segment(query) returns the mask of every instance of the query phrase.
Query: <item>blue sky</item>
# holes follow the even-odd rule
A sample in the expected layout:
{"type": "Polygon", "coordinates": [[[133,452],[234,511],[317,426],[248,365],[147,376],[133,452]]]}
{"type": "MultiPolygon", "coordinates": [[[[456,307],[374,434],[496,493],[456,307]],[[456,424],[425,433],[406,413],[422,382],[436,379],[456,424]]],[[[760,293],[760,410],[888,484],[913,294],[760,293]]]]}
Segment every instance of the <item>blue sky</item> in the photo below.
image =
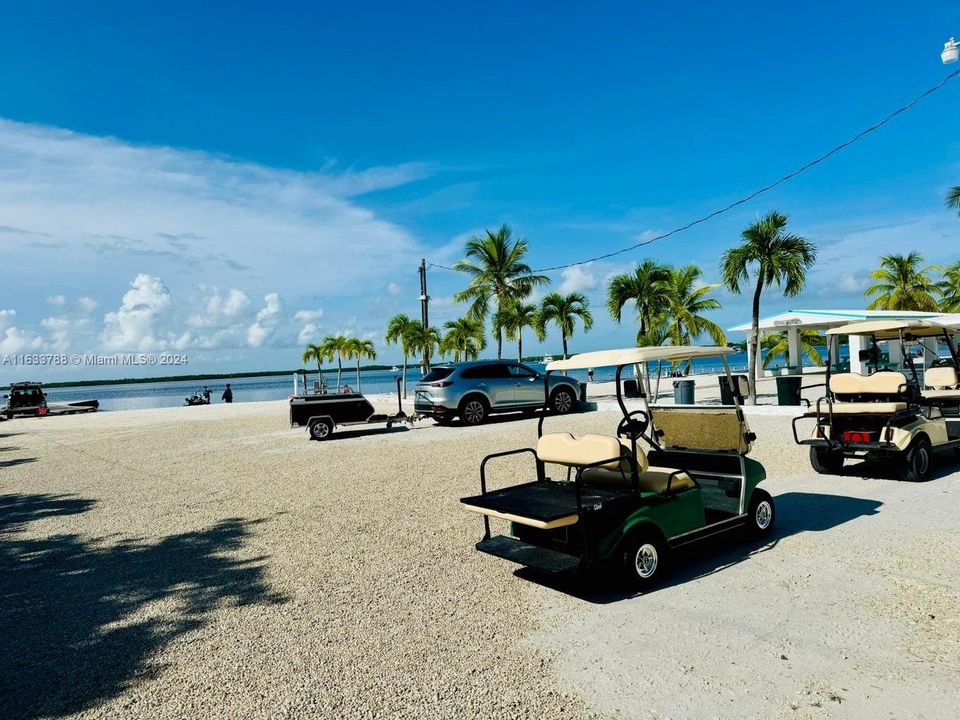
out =
{"type": "MultiPolygon", "coordinates": [[[[303,340],[342,330],[381,340],[383,323],[396,311],[417,315],[416,266],[420,257],[451,265],[470,234],[507,222],[530,241],[532,265],[548,266],[610,251],[703,214],[791,170],[887,114],[948,74],[937,55],[948,35],[960,35],[960,12],[954,3],[708,3],[540,3],[172,4],[35,2],[7,7],[0,37],[0,351],[94,352],[176,350],[189,353],[191,371],[246,370],[291,366],[303,340]]],[[[787,302],[772,293],[764,300],[764,314],[788,307],[861,307],[865,275],[883,252],[917,247],[933,262],[957,260],[960,220],[942,208],[944,192],[960,178],[957,135],[960,79],[871,137],[787,185],[721,218],[641,251],[555,275],[554,286],[585,291],[593,300],[597,326],[571,343],[574,351],[630,344],[636,329],[606,319],[602,301],[606,279],[644,257],[701,264],[714,282],[719,255],[757,214],[780,208],[822,251],[805,296],[787,302]]],[[[431,272],[432,318],[440,323],[461,313],[449,298],[464,281],[449,272],[431,272]]],[[[718,293],[725,307],[715,318],[727,327],[748,317],[745,299],[718,293]]],[[[110,375],[109,369],[50,370],[46,377],[110,375]]],[[[24,371],[0,366],[0,380],[17,379],[24,371]]],[[[550,338],[543,349],[555,353],[560,338],[550,338]]],[[[382,359],[398,357],[380,344],[382,359]]]]}

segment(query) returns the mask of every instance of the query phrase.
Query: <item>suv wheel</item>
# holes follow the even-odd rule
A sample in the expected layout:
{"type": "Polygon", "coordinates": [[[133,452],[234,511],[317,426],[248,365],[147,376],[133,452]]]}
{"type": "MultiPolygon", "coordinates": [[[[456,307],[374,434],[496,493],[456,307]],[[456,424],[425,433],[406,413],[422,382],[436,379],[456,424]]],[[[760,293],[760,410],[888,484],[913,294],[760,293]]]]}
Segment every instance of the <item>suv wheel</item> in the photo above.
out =
{"type": "Polygon", "coordinates": [[[464,399],[459,408],[459,415],[462,421],[466,425],[473,426],[482,424],[486,419],[488,413],[488,409],[485,400],[478,396],[472,396],[464,399]]]}
{"type": "Polygon", "coordinates": [[[551,396],[550,405],[551,410],[558,414],[566,414],[570,412],[574,404],[574,396],[568,387],[561,387],[553,391],[551,396]]]}

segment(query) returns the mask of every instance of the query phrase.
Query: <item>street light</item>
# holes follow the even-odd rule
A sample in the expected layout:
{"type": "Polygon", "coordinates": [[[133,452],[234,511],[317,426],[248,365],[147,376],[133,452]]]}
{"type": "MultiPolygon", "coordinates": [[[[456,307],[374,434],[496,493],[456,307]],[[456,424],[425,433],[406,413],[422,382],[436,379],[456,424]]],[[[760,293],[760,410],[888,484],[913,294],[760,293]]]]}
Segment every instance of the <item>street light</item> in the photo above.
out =
{"type": "Polygon", "coordinates": [[[952,36],[944,45],[944,48],[941,54],[941,59],[944,64],[951,64],[957,61],[960,54],[960,43],[959,45],[952,36]]]}

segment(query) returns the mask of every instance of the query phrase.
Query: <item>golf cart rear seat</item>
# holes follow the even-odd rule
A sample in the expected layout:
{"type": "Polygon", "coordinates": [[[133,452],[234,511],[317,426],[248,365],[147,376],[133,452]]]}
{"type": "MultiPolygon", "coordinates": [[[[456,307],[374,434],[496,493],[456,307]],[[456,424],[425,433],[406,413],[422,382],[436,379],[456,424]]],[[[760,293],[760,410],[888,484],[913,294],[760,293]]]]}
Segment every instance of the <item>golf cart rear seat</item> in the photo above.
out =
{"type": "Polygon", "coordinates": [[[831,409],[833,414],[892,414],[907,410],[910,397],[908,381],[903,373],[890,371],[881,371],[865,377],[855,373],[844,373],[831,376],[829,387],[835,399],[831,409]]]}
{"type": "MultiPolygon", "coordinates": [[[[629,441],[624,438],[587,434],[578,439],[567,433],[554,433],[542,436],[537,445],[537,455],[541,461],[573,467],[583,467],[581,478],[584,484],[594,487],[621,489],[632,487],[631,450],[629,441]],[[610,462],[597,465],[608,458],[610,462]]],[[[642,448],[637,447],[638,484],[641,491],[662,494],[668,491],[675,492],[695,487],[694,481],[685,473],[671,468],[651,467],[642,448]]]]}
{"type": "Polygon", "coordinates": [[[922,395],[925,399],[936,400],[960,400],[960,380],[955,369],[951,367],[938,367],[926,369],[924,376],[924,388],[922,395]]]}

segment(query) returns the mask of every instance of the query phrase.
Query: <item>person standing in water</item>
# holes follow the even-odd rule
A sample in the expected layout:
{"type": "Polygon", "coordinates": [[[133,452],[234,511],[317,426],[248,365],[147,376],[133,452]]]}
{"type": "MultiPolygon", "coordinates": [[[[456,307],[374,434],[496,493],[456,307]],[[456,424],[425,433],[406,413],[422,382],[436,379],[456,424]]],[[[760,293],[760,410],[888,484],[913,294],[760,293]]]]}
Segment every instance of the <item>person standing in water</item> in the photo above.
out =
{"type": "Polygon", "coordinates": [[[230,384],[228,383],[225,388],[222,395],[222,400],[226,403],[232,403],[233,399],[233,393],[230,384]]]}

